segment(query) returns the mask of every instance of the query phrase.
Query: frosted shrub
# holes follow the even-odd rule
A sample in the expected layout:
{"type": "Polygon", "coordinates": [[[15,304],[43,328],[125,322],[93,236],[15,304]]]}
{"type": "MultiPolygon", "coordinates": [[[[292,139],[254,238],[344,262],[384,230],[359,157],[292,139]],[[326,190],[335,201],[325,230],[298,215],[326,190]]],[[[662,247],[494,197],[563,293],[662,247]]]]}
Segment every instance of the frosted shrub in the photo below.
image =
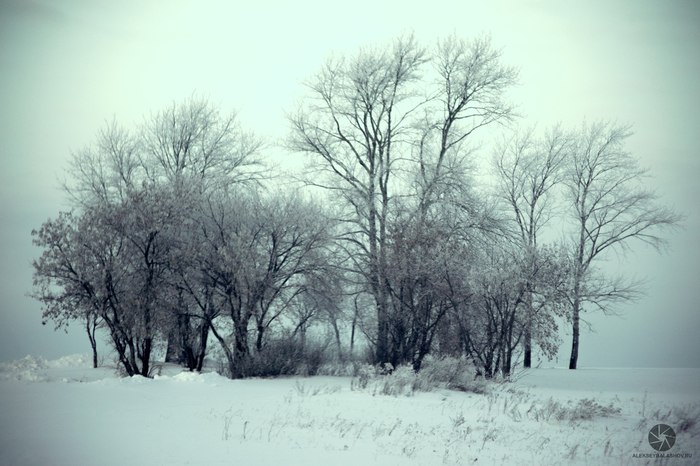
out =
{"type": "Polygon", "coordinates": [[[464,358],[426,356],[420,370],[417,374],[410,365],[402,365],[395,368],[389,364],[381,366],[362,365],[356,366],[355,377],[351,384],[352,389],[364,390],[371,387],[373,394],[396,395],[410,395],[417,391],[431,391],[437,389],[446,389],[477,393],[486,393],[488,386],[486,382],[475,377],[476,372],[474,366],[464,358]]]}
{"type": "Polygon", "coordinates": [[[375,367],[371,365],[367,364],[363,364],[355,366],[356,370],[355,378],[351,382],[351,389],[359,389],[363,390],[367,388],[370,380],[374,379],[377,375],[377,371],[375,367]]]}
{"type": "Polygon", "coordinates": [[[393,396],[404,395],[410,395],[414,393],[417,377],[411,366],[405,365],[404,366],[400,366],[393,370],[390,375],[385,375],[381,376],[381,383],[379,389],[380,394],[393,396]]]}
{"type": "Polygon", "coordinates": [[[395,368],[387,363],[382,366],[360,365],[355,366],[354,378],[351,384],[352,389],[364,390],[370,387],[373,393],[396,396],[401,395],[410,395],[417,391],[431,391],[437,389],[446,389],[477,393],[487,393],[488,384],[484,380],[475,378],[476,371],[473,365],[464,358],[444,357],[435,357],[428,355],[424,360],[419,373],[415,372],[411,365],[403,365],[395,368]]]}
{"type": "Polygon", "coordinates": [[[473,365],[464,358],[458,358],[446,356],[440,357],[435,357],[428,355],[424,360],[420,370],[417,375],[415,390],[428,391],[438,388],[442,388],[477,393],[485,393],[487,389],[486,383],[481,379],[475,379],[476,370],[473,365]]]}
{"type": "Polygon", "coordinates": [[[404,395],[412,395],[416,382],[416,374],[410,366],[399,366],[395,370],[391,364],[385,364],[382,366],[374,366],[367,364],[359,364],[355,366],[355,376],[351,382],[351,388],[354,390],[362,390],[371,389],[373,394],[380,394],[393,396],[404,395]]]}
{"type": "Polygon", "coordinates": [[[608,405],[603,405],[592,399],[580,399],[577,404],[563,404],[550,398],[544,406],[537,406],[534,402],[527,412],[528,417],[537,420],[544,420],[571,421],[590,420],[600,417],[612,417],[620,414],[620,408],[616,407],[611,403],[608,405]]]}
{"type": "Polygon", "coordinates": [[[378,371],[380,375],[389,375],[393,373],[394,371],[394,367],[390,362],[389,364],[388,362],[383,364],[379,367],[378,371]]]}
{"type": "Polygon", "coordinates": [[[253,351],[250,357],[250,366],[248,372],[248,376],[267,377],[275,377],[283,375],[289,375],[310,376],[317,375],[319,369],[326,361],[326,345],[315,342],[309,342],[303,347],[299,341],[290,339],[271,339],[260,352],[253,351]]]}
{"type": "Polygon", "coordinates": [[[568,416],[570,420],[590,420],[599,417],[611,417],[620,414],[621,410],[620,408],[616,407],[611,403],[608,405],[603,405],[592,399],[587,398],[579,400],[578,404],[571,409],[568,416]]]}

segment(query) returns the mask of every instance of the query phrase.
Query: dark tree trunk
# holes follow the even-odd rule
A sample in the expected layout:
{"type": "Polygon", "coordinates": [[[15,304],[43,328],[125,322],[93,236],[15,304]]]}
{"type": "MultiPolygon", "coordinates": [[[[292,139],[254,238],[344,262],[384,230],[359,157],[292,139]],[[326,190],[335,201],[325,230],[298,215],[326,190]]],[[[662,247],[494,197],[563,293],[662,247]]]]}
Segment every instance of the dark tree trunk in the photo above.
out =
{"type": "Polygon", "coordinates": [[[532,352],[531,343],[531,331],[529,323],[525,325],[524,342],[524,364],[523,364],[525,368],[531,368],[531,356],[532,352]]]}
{"type": "Polygon", "coordinates": [[[376,359],[376,364],[382,364],[390,361],[389,353],[388,336],[388,321],[385,306],[378,306],[378,325],[377,336],[376,359]]]}
{"type": "MultiPolygon", "coordinates": [[[[525,368],[531,368],[532,346],[532,322],[533,318],[532,293],[528,291],[525,296],[525,304],[527,316],[524,328],[523,338],[524,356],[523,364],[525,368]]],[[[530,283],[526,286],[530,287],[530,283]]]]}
{"type": "Polygon", "coordinates": [[[265,329],[264,325],[263,325],[259,323],[257,326],[256,345],[256,350],[259,354],[261,352],[263,348],[264,336],[265,329]]]}
{"type": "Polygon", "coordinates": [[[195,371],[199,372],[203,371],[202,370],[206,354],[208,342],[209,328],[209,324],[203,324],[200,328],[200,341],[199,352],[197,358],[195,371]]]}
{"type": "Polygon", "coordinates": [[[243,378],[247,376],[250,356],[248,344],[248,333],[247,322],[244,323],[240,322],[236,325],[234,351],[235,366],[232,372],[232,378],[243,378]]]}
{"type": "Polygon", "coordinates": [[[98,355],[96,347],[96,345],[93,345],[92,349],[92,353],[93,359],[92,357],[93,363],[93,368],[97,368],[98,366],[98,355]]]}
{"type": "Polygon", "coordinates": [[[502,374],[505,380],[510,376],[512,367],[512,349],[506,346],[504,353],[502,361],[502,374]]]}
{"type": "Polygon", "coordinates": [[[332,325],[334,332],[337,349],[338,357],[340,361],[343,361],[343,357],[341,344],[340,329],[339,329],[337,321],[333,318],[332,325]]]}
{"type": "Polygon", "coordinates": [[[572,347],[569,365],[569,369],[573,370],[577,369],[577,364],[579,349],[580,318],[580,303],[579,299],[575,299],[573,307],[573,311],[572,320],[573,324],[572,329],[572,347]]]}
{"type": "Polygon", "coordinates": [[[98,368],[98,360],[97,345],[96,336],[97,320],[97,316],[91,316],[93,317],[87,316],[86,329],[90,343],[92,351],[92,356],[93,368],[98,368]]]}
{"type": "Polygon", "coordinates": [[[129,364],[130,369],[126,369],[130,376],[139,374],[138,365],[136,360],[137,358],[137,350],[133,340],[133,338],[128,338],[127,342],[129,350],[128,356],[129,364]]]}
{"type": "Polygon", "coordinates": [[[359,312],[357,299],[359,298],[357,294],[354,299],[354,309],[353,318],[351,324],[350,346],[349,350],[351,359],[354,354],[354,349],[356,329],[358,317],[359,312]]]}
{"type": "Polygon", "coordinates": [[[141,361],[141,368],[140,375],[147,377],[149,376],[150,366],[150,357],[152,349],[152,339],[149,337],[143,339],[142,350],[139,358],[141,361]]]}
{"type": "MultiPolygon", "coordinates": [[[[382,364],[390,362],[389,333],[389,326],[388,305],[382,282],[382,284],[377,284],[377,290],[375,291],[375,295],[377,315],[377,334],[375,360],[375,364],[382,364]]],[[[379,276],[375,279],[379,280],[379,276]]]]}

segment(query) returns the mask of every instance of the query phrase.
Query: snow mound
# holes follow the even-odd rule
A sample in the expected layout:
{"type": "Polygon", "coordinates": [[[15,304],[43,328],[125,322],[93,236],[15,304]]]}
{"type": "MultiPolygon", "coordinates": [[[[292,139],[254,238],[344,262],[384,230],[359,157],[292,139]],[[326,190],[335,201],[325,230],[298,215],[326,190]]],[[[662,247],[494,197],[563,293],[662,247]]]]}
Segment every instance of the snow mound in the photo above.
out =
{"type": "Polygon", "coordinates": [[[92,361],[89,355],[85,354],[74,354],[70,355],[64,356],[58,359],[49,361],[45,361],[46,365],[51,368],[87,368],[92,366],[92,361]]]}
{"type": "Polygon", "coordinates": [[[46,371],[48,367],[47,361],[41,357],[37,357],[27,354],[24,358],[9,362],[0,363],[0,380],[14,380],[39,382],[49,380],[46,371]]]}
{"type": "Polygon", "coordinates": [[[203,381],[199,373],[193,372],[181,372],[174,376],[173,380],[185,382],[191,382],[196,381],[201,383],[203,381]]]}
{"type": "Polygon", "coordinates": [[[79,370],[91,368],[92,364],[90,356],[86,354],[73,354],[53,360],[47,360],[40,356],[27,355],[23,358],[13,361],[0,363],[0,380],[13,380],[33,382],[45,382],[53,380],[57,374],[64,376],[57,379],[61,380],[65,378],[65,374],[79,370]]]}
{"type": "Polygon", "coordinates": [[[201,373],[195,372],[183,371],[173,376],[162,375],[153,377],[156,380],[172,380],[178,382],[187,382],[206,383],[210,385],[214,385],[223,380],[229,380],[214,372],[209,372],[201,373]]]}

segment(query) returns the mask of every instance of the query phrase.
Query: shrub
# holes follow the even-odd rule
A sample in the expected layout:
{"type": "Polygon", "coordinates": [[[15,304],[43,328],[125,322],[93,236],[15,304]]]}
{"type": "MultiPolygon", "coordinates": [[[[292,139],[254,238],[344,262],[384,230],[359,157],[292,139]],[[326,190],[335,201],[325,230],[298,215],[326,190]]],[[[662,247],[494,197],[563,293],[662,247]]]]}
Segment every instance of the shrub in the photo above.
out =
{"type": "Polygon", "coordinates": [[[425,391],[429,391],[438,388],[442,388],[467,392],[480,393],[485,393],[487,390],[487,383],[482,379],[476,378],[476,369],[465,357],[459,358],[446,356],[438,357],[427,355],[424,360],[421,369],[417,375],[417,381],[416,390],[425,391]]]}
{"type": "Polygon", "coordinates": [[[367,364],[359,364],[355,366],[356,372],[354,375],[355,378],[351,381],[351,389],[359,389],[363,390],[367,388],[369,384],[369,382],[377,377],[377,370],[374,366],[367,364]]]}
{"type": "Polygon", "coordinates": [[[549,420],[554,419],[558,421],[563,421],[567,420],[572,422],[582,420],[591,420],[598,417],[612,417],[620,414],[620,408],[616,407],[611,403],[608,405],[603,405],[592,399],[580,399],[576,405],[570,403],[564,404],[551,398],[542,406],[533,403],[527,412],[528,416],[536,420],[549,420]]]}
{"type": "Polygon", "coordinates": [[[298,340],[285,338],[285,339],[270,340],[260,352],[252,352],[248,375],[255,377],[274,377],[284,375],[296,375],[309,376],[316,375],[320,367],[327,362],[326,350],[327,345],[316,342],[310,342],[303,348],[298,340]]]}
{"type": "Polygon", "coordinates": [[[378,392],[384,395],[396,396],[401,395],[412,395],[416,388],[416,374],[411,366],[406,365],[395,368],[390,374],[386,374],[387,366],[383,367],[380,372],[378,392]]]}
{"type": "Polygon", "coordinates": [[[599,417],[612,417],[620,414],[621,410],[619,407],[615,407],[611,402],[609,405],[603,405],[592,399],[585,398],[580,400],[569,412],[568,417],[571,421],[578,420],[590,420],[599,417]]]}
{"type": "Polygon", "coordinates": [[[486,382],[475,377],[475,368],[465,358],[441,357],[427,356],[424,360],[420,371],[416,373],[411,366],[405,365],[394,368],[390,365],[379,366],[360,365],[351,385],[353,389],[372,389],[373,393],[396,396],[401,395],[410,395],[417,391],[431,391],[437,389],[447,389],[478,393],[485,393],[488,386],[486,382]]]}

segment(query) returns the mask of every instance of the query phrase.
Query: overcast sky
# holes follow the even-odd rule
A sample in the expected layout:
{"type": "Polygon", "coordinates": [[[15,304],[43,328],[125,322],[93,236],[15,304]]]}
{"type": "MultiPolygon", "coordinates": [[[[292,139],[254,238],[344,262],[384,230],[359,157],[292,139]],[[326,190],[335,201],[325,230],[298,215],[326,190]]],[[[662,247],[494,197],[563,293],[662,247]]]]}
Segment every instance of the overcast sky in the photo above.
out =
{"type": "MultiPolygon", "coordinates": [[[[314,74],[331,54],[352,53],[362,46],[386,42],[410,30],[427,45],[452,32],[467,39],[488,33],[497,47],[503,48],[503,61],[521,68],[520,86],[511,93],[527,124],[578,126],[585,120],[609,119],[632,124],[635,132],[627,146],[654,175],[649,183],[658,188],[664,201],[687,215],[684,230],[669,235],[671,249],[662,256],[641,246],[625,257],[610,256],[611,266],[648,279],[647,296],[638,303],[620,308],[623,317],[586,316],[598,333],[583,332],[579,366],[700,366],[700,308],[696,291],[700,283],[700,213],[695,204],[700,197],[697,178],[700,173],[700,84],[700,3],[693,1],[590,1],[476,2],[352,0],[347,2],[215,1],[124,2],[0,0],[0,361],[31,354],[53,357],[90,349],[80,328],[58,334],[40,324],[40,304],[25,296],[31,289],[31,259],[39,254],[31,245],[30,231],[67,206],[57,181],[72,151],[92,142],[102,124],[113,117],[127,125],[138,124],[142,116],[196,93],[207,97],[224,110],[238,110],[242,123],[273,141],[286,136],[285,110],[292,110],[303,93],[302,81],[314,74]]],[[[564,332],[559,365],[568,363],[569,339],[564,332]]],[[[299,155],[287,154],[291,164],[299,155]]]]}

